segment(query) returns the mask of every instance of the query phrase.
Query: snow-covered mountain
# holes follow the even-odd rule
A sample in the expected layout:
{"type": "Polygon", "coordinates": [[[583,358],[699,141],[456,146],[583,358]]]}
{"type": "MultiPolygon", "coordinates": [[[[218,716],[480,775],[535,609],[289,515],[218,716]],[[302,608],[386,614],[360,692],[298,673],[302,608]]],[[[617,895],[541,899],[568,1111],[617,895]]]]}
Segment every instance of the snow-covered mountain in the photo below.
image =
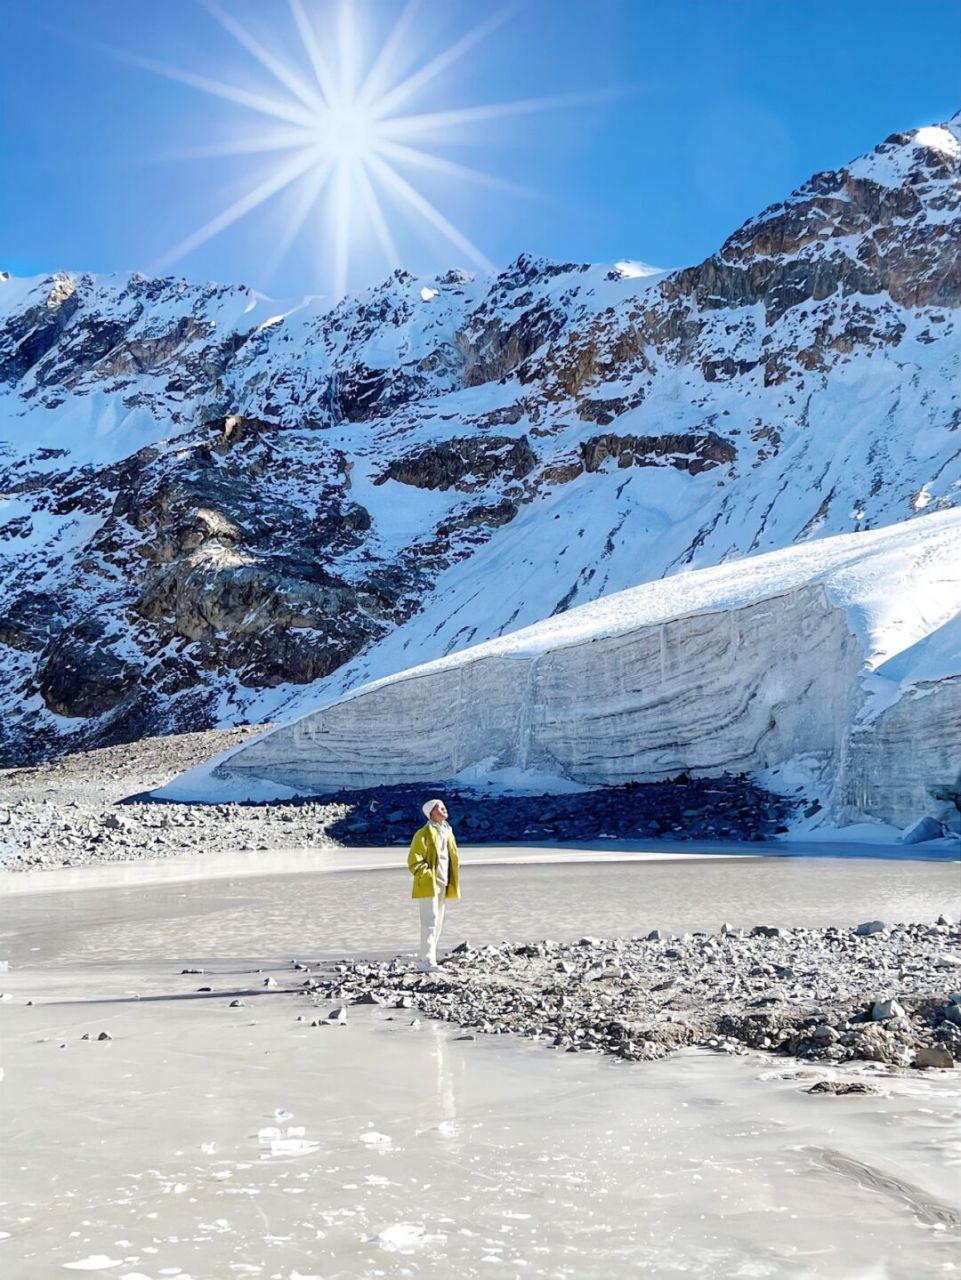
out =
{"type": "Polygon", "coordinates": [[[378,287],[340,301],[271,302],[242,287],[193,286],[174,279],[67,276],[0,283],[0,758],[8,762],[149,733],[293,714],[343,689],[542,619],[626,586],[813,539],[913,519],[961,501],[961,329],[961,119],[895,136],[841,170],[821,174],[741,228],[705,263],[668,273],[625,262],[612,267],[562,265],[524,257],[492,279],[455,271],[427,281],[399,271],[378,287]]]}

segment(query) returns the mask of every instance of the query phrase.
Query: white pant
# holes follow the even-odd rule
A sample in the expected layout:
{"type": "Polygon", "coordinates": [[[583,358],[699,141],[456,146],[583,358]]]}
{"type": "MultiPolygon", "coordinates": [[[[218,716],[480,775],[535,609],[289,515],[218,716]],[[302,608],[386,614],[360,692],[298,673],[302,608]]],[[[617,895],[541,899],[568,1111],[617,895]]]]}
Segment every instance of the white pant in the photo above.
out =
{"type": "Polygon", "coordinates": [[[433,897],[419,899],[421,932],[420,957],[425,961],[437,964],[437,948],[443,925],[445,911],[447,887],[443,885],[433,897]]]}

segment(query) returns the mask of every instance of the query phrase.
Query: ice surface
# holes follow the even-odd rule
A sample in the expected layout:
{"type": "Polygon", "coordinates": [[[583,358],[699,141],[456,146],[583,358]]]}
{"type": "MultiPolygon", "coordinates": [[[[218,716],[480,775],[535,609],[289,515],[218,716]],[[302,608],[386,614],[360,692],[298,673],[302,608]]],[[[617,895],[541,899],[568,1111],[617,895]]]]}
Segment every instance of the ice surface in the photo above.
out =
{"type": "MultiPolygon", "coordinates": [[[[209,945],[224,987],[285,952],[284,919],[300,955],[312,929],[347,926],[334,941],[343,955],[350,937],[389,944],[402,920],[412,943],[417,913],[405,895],[406,867],[398,864],[394,877],[348,871],[316,880],[267,874],[261,883],[23,895],[8,933],[19,990],[37,997],[34,1007],[12,1006],[4,1023],[4,1057],[11,1071],[0,1098],[15,1157],[10,1192],[19,1208],[16,1234],[3,1242],[5,1278],[36,1280],[79,1260],[119,1259],[107,1274],[229,1276],[343,1275],[434,1280],[517,1274],[547,1280],[563,1269],[583,1280],[628,1274],[757,1275],[803,1280],[884,1273],[891,1280],[940,1273],[957,1250],[956,1230],[931,1230],[931,1215],[954,1196],[959,1145],[957,1079],[897,1076],[867,1064],[856,1074],[881,1090],[871,1098],[811,1098],[809,1069],[783,1060],[684,1053],[664,1062],[629,1066],[491,1037],[460,1043],[450,1027],[426,1022],[416,1037],[388,1010],[356,1009],[349,1035],[327,1035],[295,1021],[304,997],[271,995],[240,1026],[226,1022],[219,999],[182,999],[170,956],[209,945]],[[301,1118],[318,1146],[285,1159],[260,1160],[258,1129],[272,1127],[279,1109],[301,1118]],[[118,1033],[109,1059],[77,1036],[107,1010],[118,1033]],[[52,1060],[70,1070],[70,1091],[49,1091],[52,1060]],[[390,1134],[392,1145],[372,1148],[356,1139],[363,1132],[390,1134]],[[148,999],[122,998],[134,982],[148,999]]],[[[480,936],[560,936],[565,925],[614,937],[633,908],[634,922],[686,929],[701,918],[801,923],[816,903],[837,922],[941,910],[956,868],[934,864],[771,861],[713,864],[694,858],[676,867],[583,867],[576,883],[556,868],[473,869],[458,921],[480,936]]]]}

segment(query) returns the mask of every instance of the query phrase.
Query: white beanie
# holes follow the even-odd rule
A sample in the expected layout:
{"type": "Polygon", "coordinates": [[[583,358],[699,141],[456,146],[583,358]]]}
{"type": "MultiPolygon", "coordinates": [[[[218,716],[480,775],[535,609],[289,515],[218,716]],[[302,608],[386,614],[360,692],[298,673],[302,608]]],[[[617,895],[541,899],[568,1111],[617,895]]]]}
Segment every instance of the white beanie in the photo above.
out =
{"type": "Polygon", "coordinates": [[[426,817],[430,820],[431,814],[436,806],[444,802],[440,799],[436,798],[427,801],[422,807],[422,811],[426,817]]]}

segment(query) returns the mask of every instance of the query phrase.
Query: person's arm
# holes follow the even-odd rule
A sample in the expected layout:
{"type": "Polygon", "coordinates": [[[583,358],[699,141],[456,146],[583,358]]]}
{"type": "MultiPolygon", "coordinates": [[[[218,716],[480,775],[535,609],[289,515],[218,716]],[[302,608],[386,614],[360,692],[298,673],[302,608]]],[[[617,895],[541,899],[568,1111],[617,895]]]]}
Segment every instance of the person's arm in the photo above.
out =
{"type": "Polygon", "coordinates": [[[421,832],[419,830],[412,839],[408,859],[408,866],[411,873],[415,875],[422,870],[430,869],[426,854],[426,843],[421,832]]]}

